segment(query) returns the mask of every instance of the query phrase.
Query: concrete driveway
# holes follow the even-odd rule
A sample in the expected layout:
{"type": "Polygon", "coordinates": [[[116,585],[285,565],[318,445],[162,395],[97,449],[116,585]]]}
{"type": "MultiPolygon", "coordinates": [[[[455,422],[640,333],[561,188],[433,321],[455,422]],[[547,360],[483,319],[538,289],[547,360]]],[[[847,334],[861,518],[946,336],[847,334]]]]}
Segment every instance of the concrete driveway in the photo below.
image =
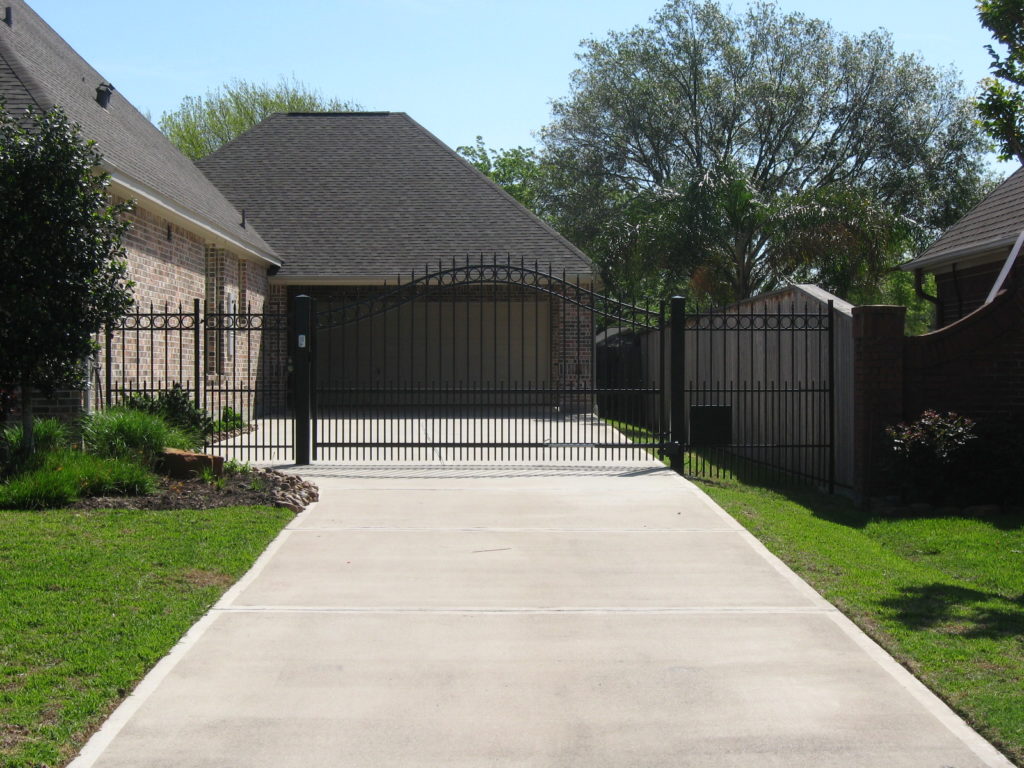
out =
{"type": "Polygon", "coordinates": [[[694,766],[922,766],[1010,766],[1006,760],[691,484],[654,463],[633,466],[457,467],[422,466],[314,467],[302,473],[321,486],[321,502],[295,520],[251,571],[149,676],[92,740],[72,766],[273,766],[419,767],[548,766],[639,768],[694,766]]]}

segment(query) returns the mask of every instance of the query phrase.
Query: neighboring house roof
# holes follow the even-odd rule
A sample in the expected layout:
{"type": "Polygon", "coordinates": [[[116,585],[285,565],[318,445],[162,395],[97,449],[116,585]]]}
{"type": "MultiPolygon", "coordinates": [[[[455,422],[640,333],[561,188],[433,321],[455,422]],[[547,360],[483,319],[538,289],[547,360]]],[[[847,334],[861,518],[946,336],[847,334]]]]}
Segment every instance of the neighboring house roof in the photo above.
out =
{"type": "Polygon", "coordinates": [[[902,266],[905,270],[921,269],[928,271],[976,255],[1009,248],[1024,228],[1024,168],[1020,168],[998,186],[961,219],[946,231],[918,257],[902,266]]]}
{"type": "Polygon", "coordinates": [[[210,242],[239,248],[277,265],[279,261],[271,248],[252,227],[242,227],[242,216],[192,163],[174,147],[154,125],[115,90],[106,109],[96,101],[96,88],[106,81],[22,0],[7,0],[3,5],[11,7],[12,26],[0,22],[0,89],[8,110],[16,114],[31,106],[43,110],[59,105],[73,122],[80,124],[83,137],[94,140],[117,189],[132,197],[152,199],[173,214],[215,235],[210,242]]]}
{"type": "Polygon", "coordinates": [[[423,272],[428,267],[485,258],[538,264],[569,275],[593,276],[597,270],[582,252],[404,113],[277,113],[196,164],[247,216],[286,262],[277,277],[290,280],[371,280],[423,272]]]}

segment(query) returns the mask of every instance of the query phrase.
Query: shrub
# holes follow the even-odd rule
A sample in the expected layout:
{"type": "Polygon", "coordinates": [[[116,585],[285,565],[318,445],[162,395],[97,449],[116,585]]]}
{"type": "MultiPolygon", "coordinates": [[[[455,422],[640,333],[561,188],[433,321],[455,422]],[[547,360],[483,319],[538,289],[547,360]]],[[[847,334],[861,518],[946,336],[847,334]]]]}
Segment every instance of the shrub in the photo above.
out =
{"type": "Polygon", "coordinates": [[[147,469],[129,460],[103,458],[73,450],[61,449],[47,454],[40,467],[15,478],[0,488],[0,508],[15,509],[38,509],[64,506],[82,496],[105,496],[138,495],[153,492],[156,488],[155,478],[147,469]]]}
{"type": "Polygon", "coordinates": [[[34,436],[36,451],[34,458],[25,455],[23,443],[24,439],[23,427],[19,424],[6,427],[0,434],[0,477],[30,468],[41,461],[41,457],[51,452],[68,446],[69,434],[67,426],[56,419],[34,419],[34,436]]]}
{"type": "Polygon", "coordinates": [[[226,432],[244,427],[247,424],[241,414],[233,409],[229,406],[225,406],[222,410],[220,419],[214,421],[212,425],[212,433],[226,432]]]}
{"type": "Polygon", "coordinates": [[[197,444],[202,438],[214,433],[214,421],[203,410],[196,406],[189,392],[176,385],[172,389],[159,392],[156,397],[146,394],[138,393],[127,396],[121,401],[121,407],[161,416],[172,426],[195,435],[197,444]]]}
{"type": "Polygon", "coordinates": [[[196,446],[195,437],[168,424],[161,416],[125,407],[115,407],[90,416],[83,423],[83,434],[88,450],[102,457],[128,459],[151,467],[162,449],[170,447],[188,450],[196,446]]]}
{"type": "Polygon", "coordinates": [[[952,501],[957,495],[957,483],[969,472],[969,457],[968,446],[976,439],[974,421],[953,413],[942,414],[927,409],[915,422],[888,427],[886,432],[892,441],[894,479],[905,497],[936,502],[952,501]]]}

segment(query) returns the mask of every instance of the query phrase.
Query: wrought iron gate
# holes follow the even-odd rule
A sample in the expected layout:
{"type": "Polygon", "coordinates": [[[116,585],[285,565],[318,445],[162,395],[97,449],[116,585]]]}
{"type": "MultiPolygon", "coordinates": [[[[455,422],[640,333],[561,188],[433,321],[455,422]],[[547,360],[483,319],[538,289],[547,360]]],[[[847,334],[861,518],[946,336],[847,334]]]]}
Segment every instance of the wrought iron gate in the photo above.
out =
{"type": "MultiPolygon", "coordinates": [[[[668,427],[663,410],[663,351],[646,368],[617,383],[595,378],[595,338],[597,334],[645,334],[664,326],[664,313],[626,304],[604,297],[583,284],[524,265],[468,263],[414,275],[383,288],[323,288],[316,297],[295,297],[299,343],[309,354],[310,458],[334,461],[567,461],[642,458],[665,447],[668,427]]],[[[301,463],[307,436],[299,434],[298,458],[301,463]]],[[[297,374],[305,366],[297,357],[297,374]]]]}
{"type": "Polygon", "coordinates": [[[231,410],[242,420],[241,428],[221,427],[207,437],[206,448],[226,456],[251,461],[561,461],[668,458],[676,470],[695,477],[739,476],[756,480],[794,479],[833,488],[835,481],[833,306],[690,309],[680,297],[654,310],[622,303],[596,293],[591,287],[524,265],[465,263],[398,280],[390,286],[321,288],[317,297],[294,296],[292,313],[234,312],[170,309],[133,312],[107,331],[104,364],[96,373],[91,403],[97,408],[116,404],[126,398],[178,389],[208,416],[223,423],[231,410]]]}

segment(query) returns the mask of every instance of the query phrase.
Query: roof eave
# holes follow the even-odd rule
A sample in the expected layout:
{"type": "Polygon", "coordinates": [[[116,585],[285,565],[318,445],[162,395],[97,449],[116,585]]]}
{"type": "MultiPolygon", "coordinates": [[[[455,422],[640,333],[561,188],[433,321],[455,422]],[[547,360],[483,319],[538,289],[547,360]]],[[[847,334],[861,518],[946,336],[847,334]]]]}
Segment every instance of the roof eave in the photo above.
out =
{"type": "Polygon", "coordinates": [[[241,252],[271,266],[279,267],[283,264],[282,260],[273,253],[255,247],[224,231],[221,227],[209,220],[200,217],[191,211],[162,195],[150,186],[115,168],[110,167],[104,162],[104,170],[110,175],[112,191],[119,193],[127,197],[144,200],[157,206],[168,219],[189,229],[200,231],[209,238],[211,244],[241,252]]]}
{"type": "Polygon", "coordinates": [[[1007,237],[1003,237],[928,256],[927,252],[916,258],[901,265],[900,269],[907,271],[915,271],[919,269],[927,271],[933,268],[937,268],[974,256],[978,256],[1005,247],[1010,247],[1015,243],[1018,234],[1007,237]]]}

